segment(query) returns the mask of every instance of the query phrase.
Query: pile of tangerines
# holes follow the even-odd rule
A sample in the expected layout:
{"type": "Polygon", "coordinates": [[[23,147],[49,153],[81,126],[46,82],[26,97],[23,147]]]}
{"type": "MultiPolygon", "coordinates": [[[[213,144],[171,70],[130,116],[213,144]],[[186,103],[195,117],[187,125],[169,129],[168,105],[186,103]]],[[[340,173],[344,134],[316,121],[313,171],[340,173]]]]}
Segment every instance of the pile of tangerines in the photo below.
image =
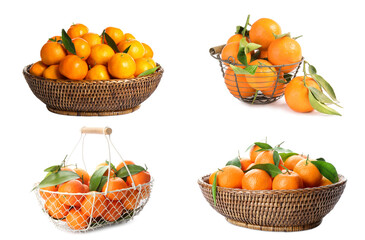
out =
{"type": "Polygon", "coordinates": [[[107,27],[101,35],[89,31],[88,27],[82,24],[74,24],[66,31],[62,30],[62,36],[55,36],[49,39],[43,46],[40,52],[41,60],[32,65],[29,71],[33,75],[50,79],[93,80],[107,80],[113,78],[120,79],[133,78],[153,73],[156,69],[156,64],[153,58],[154,53],[150,46],[135,39],[133,35],[129,33],[124,33],[121,29],[113,27],[107,27]]]}
{"type": "Polygon", "coordinates": [[[318,74],[316,69],[306,61],[303,60],[302,52],[300,44],[295,40],[299,37],[291,37],[289,33],[283,33],[279,24],[273,20],[268,18],[262,18],[254,22],[248,31],[249,19],[248,15],[245,27],[238,26],[235,34],[228,39],[226,44],[222,50],[220,57],[224,64],[225,73],[224,74],[225,83],[228,89],[233,96],[239,99],[252,99],[253,103],[260,92],[267,99],[276,98],[285,94],[285,99],[288,106],[293,110],[297,112],[310,112],[315,109],[320,112],[328,114],[341,115],[336,111],[326,105],[333,104],[338,106],[336,96],[333,89],[326,80],[318,74]],[[303,71],[304,75],[293,78],[294,72],[302,62],[303,71]],[[330,96],[325,95],[325,91],[330,96]]]}
{"type": "Polygon", "coordinates": [[[102,163],[98,165],[95,171],[91,176],[84,169],[65,167],[63,162],[63,164],[50,167],[45,170],[48,174],[37,186],[40,195],[44,200],[44,209],[53,219],[58,220],[65,221],[70,228],[74,230],[80,230],[85,229],[95,223],[102,224],[103,222],[115,222],[121,219],[133,217],[133,211],[138,208],[141,202],[148,198],[151,190],[149,183],[151,179],[149,172],[141,166],[136,165],[131,161],[123,161],[116,167],[108,162],[102,163]]]}
{"type": "Polygon", "coordinates": [[[273,147],[266,143],[256,142],[250,148],[249,157],[245,158],[238,157],[233,160],[228,162],[226,166],[211,174],[209,178],[209,184],[212,184],[212,188],[216,188],[216,186],[228,188],[236,188],[250,190],[283,190],[316,187],[329,185],[338,181],[338,175],[334,166],[330,163],[326,162],[323,158],[311,159],[307,156],[282,149],[280,145],[273,147]]]}

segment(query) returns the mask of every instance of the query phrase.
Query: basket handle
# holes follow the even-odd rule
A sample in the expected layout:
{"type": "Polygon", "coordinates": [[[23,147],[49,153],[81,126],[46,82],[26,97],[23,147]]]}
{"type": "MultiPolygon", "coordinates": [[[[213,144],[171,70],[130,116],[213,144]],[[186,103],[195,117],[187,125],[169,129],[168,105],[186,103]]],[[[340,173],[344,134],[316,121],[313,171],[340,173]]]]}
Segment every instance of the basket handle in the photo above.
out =
{"type": "Polygon", "coordinates": [[[81,133],[84,134],[97,134],[110,135],[112,133],[112,129],[108,127],[103,128],[99,127],[82,127],[81,129],[81,133]]]}
{"type": "Polygon", "coordinates": [[[211,55],[212,55],[216,54],[221,53],[222,49],[226,46],[224,45],[226,44],[222,45],[210,48],[209,51],[211,55]]]}

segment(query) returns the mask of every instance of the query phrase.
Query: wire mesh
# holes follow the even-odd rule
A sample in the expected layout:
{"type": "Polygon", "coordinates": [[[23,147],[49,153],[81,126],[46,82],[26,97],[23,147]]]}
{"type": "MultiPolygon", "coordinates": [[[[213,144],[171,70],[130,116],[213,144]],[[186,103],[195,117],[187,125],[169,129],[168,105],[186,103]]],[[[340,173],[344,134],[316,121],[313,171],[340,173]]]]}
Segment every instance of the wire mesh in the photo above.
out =
{"type": "MultiPolygon", "coordinates": [[[[108,169],[106,172],[107,179],[101,192],[89,191],[89,187],[84,184],[87,189],[84,193],[72,193],[62,191],[57,185],[50,188],[38,188],[39,183],[35,184],[35,195],[43,211],[54,224],[59,228],[66,231],[79,232],[84,232],[109,225],[123,223],[131,220],[142,210],[149,200],[153,184],[153,177],[149,182],[141,184],[137,184],[132,176],[127,164],[113,144],[109,135],[105,135],[108,146],[108,169]],[[131,181],[123,188],[116,190],[108,191],[111,177],[111,146],[121,160],[127,171],[129,177],[123,178],[131,181]]],[[[84,155],[84,144],[85,134],[82,134],[75,146],[65,160],[65,163],[69,161],[76,148],[81,144],[82,146],[82,161],[86,170],[84,155]]]]}
{"type": "Polygon", "coordinates": [[[231,65],[238,67],[244,68],[244,65],[236,62],[235,57],[230,56],[226,59],[221,59],[221,52],[225,45],[221,45],[210,49],[211,56],[219,61],[220,68],[227,88],[234,97],[244,102],[256,104],[266,104],[271,103],[281,98],[284,94],[286,85],[291,79],[295,78],[303,61],[303,57],[299,62],[283,65],[272,65],[267,61],[263,59],[258,60],[258,67],[254,75],[244,74],[236,74],[230,66],[231,65]]]}
{"type": "Polygon", "coordinates": [[[104,226],[123,223],[132,220],[144,207],[149,200],[153,184],[153,178],[150,182],[134,187],[114,191],[104,192],[70,193],[38,189],[35,191],[36,197],[43,211],[55,225],[58,228],[66,231],[79,232],[83,232],[96,229],[104,226]]]}

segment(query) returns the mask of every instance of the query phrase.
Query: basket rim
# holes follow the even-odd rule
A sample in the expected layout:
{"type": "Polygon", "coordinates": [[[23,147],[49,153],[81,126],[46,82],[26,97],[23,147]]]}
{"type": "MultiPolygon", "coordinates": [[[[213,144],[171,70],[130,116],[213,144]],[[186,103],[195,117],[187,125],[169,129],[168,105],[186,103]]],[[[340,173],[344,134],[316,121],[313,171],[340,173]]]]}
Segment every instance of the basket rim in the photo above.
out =
{"type": "Polygon", "coordinates": [[[149,182],[135,186],[135,187],[132,186],[128,188],[125,188],[112,191],[103,191],[99,192],[95,191],[90,191],[86,193],[70,193],[66,192],[52,191],[39,188],[38,189],[39,182],[35,183],[34,186],[35,189],[34,190],[41,192],[53,194],[72,195],[78,196],[79,195],[83,196],[92,195],[97,195],[101,194],[102,195],[106,195],[110,193],[126,192],[127,191],[140,189],[146,186],[149,186],[153,184],[154,180],[154,179],[152,176],[151,179],[149,182]]]}
{"type": "MultiPolygon", "coordinates": [[[[343,175],[339,174],[338,173],[339,179],[339,181],[330,185],[324,186],[315,187],[285,190],[250,190],[235,188],[229,188],[221,187],[217,186],[217,192],[226,192],[240,194],[247,194],[268,195],[293,194],[298,194],[311,192],[328,190],[338,186],[346,184],[347,180],[343,175]]],[[[211,174],[208,174],[198,179],[198,184],[202,187],[207,188],[211,188],[212,185],[206,182],[204,179],[208,179],[211,174]]]]}
{"type": "MultiPolygon", "coordinates": [[[[216,57],[219,55],[220,57],[221,53],[222,52],[217,52],[216,53],[215,48],[222,48],[227,45],[225,44],[222,45],[214,47],[211,47],[209,51],[211,56],[219,61],[229,64],[231,64],[235,66],[244,66],[242,67],[246,66],[242,64],[238,64],[234,62],[232,62],[228,60],[223,60],[219,57],[216,57]]],[[[296,65],[304,61],[304,57],[302,56],[301,60],[297,62],[283,65],[278,65],[264,66],[258,65],[259,68],[268,67],[272,67],[279,68],[291,66],[296,65]]]]}
{"type": "Polygon", "coordinates": [[[37,76],[33,75],[29,72],[30,67],[36,63],[32,63],[28,65],[26,65],[23,69],[23,74],[31,77],[41,81],[44,81],[52,83],[56,83],[75,84],[86,84],[84,83],[90,84],[107,83],[105,84],[112,83],[126,83],[130,82],[132,83],[141,81],[142,79],[149,78],[156,75],[163,74],[164,70],[160,64],[156,62],[156,66],[160,67],[152,74],[140,77],[136,77],[129,79],[115,79],[115,78],[107,80],[84,80],[86,79],[81,80],[61,79],[51,79],[37,76]]]}

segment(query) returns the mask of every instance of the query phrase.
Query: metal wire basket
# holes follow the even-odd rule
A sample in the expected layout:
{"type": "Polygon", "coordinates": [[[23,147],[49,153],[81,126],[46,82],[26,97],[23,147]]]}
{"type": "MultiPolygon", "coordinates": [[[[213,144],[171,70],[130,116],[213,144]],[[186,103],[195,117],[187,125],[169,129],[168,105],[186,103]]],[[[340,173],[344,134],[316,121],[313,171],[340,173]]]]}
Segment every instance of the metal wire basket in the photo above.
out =
{"type": "MultiPolygon", "coordinates": [[[[107,140],[109,153],[109,167],[107,173],[108,178],[101,193],[95,191],[84,193],[70,193],[57,191],[53,191],[37,188],[39,183],[35,184],[35,195],[44,213],[46,214],[50,221],[54,223],[57,228],[67,231],[76,232],[85,232],[109,225],[123,223],[132,220],[134,216],[140,213],[149,200],[153,184],[153,179],[146,183],[142,184],[136,184],[133,178],[131,177],[132,186],[118,190],[112,191],[108,191],[111,180],[110,162],[111,156],[110,146],[114,149],[126,167],[129,176],[132,176],[127,164],[115,148],[110,139],[111,128],[82,128],[82,133],[80,139],[71,153],[66,160],[68,160],[79,144],[82,143],[82,156],[83,156],[84,140],[86,133],[95,133],[104,134],[107,140]]],[[[84,170],[86,166],[83,158],[84,170]]]]}
{"type": "Polygon", "coordinates": [[[241,67],[245,66],[239,63],[238,63],[235,57],[231,56],[226,60],[221,59],[221,53],[225,45],[219,45],[221,46],[211,47],[209,51],[212,57],[218,60],[227,88],[234,97],[244,102],[256,104],[266,104],[271,103],[279,99],[283,96],[285,89],[287,83],[296,76],[304,58],[300,61],[295,63],[284,65],[274,65],[266,66],[265,64],[259,65],[255,75],[241,74],[235,74],[230,65],[241,67]]]}

